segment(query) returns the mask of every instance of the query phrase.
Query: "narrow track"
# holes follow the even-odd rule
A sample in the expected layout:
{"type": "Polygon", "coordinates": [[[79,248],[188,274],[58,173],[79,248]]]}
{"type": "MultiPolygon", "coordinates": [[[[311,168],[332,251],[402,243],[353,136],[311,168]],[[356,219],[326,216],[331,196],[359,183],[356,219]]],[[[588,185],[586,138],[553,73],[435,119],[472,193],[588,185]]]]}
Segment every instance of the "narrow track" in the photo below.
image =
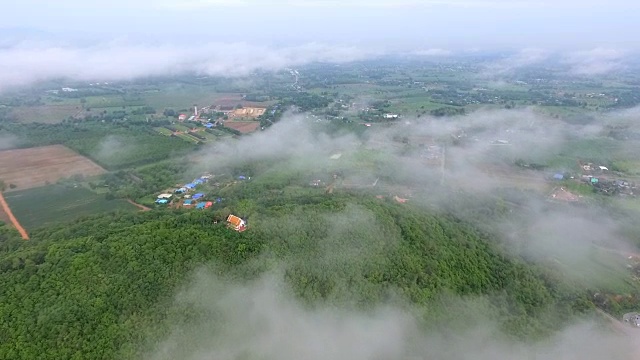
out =
{"type": "Polygon", "coordinates": [[[142,211],[148,211],[152,210],[152,209],[148,207],[137,203],[130,199],[127,199],[127,203],[128,202],[133,205],[137,207],[142,211]]]}
{"type": "Polygon", "coordinates": [[[29,240],[29,238],[28,234],[18,221],[12,212],[3,195],[1,191],[0,194],[0,205],[12,224],[18,231],[21,235],[24,240],[29,240]]]}

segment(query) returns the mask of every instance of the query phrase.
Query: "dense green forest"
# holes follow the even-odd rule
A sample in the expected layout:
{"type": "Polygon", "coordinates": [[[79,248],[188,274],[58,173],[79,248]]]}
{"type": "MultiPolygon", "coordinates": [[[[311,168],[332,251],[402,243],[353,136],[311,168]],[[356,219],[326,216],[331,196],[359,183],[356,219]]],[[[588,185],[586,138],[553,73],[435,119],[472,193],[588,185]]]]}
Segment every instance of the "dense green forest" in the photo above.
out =
{"type": "Polygon", "coordinates": [[[195,269],[208,264],[225,277],[239,281],[250,279],[275,268],[284,269],[286,281],[301,300],[311,305],[326,302],[345,306],[366,307],[386,301],[392,293],[419,308],[426,318],[456,318],[437,305],[443,293],[488,298],[503,329],[520,337],[542,336],[574,315],[592,307],[583,291],[572,290],[542,271],[506,256],[491,245],[492,239],[455,219],[388,202],[347,195],[325,196],[306,195],[289,202],[245,209],[250,229],[239,234],[212,220],[211,213],[159,211],[131,215],[122,213],[81,219],[70,225],[46,228],[34,232],[30,242],[20,242],[12,232],[1,231],[0,277],[0,358],[132,358],[151,350],[156,342],[170,332],[167,317],[190,318],[189,308],[175,306],[171,296],[195,269]]]}

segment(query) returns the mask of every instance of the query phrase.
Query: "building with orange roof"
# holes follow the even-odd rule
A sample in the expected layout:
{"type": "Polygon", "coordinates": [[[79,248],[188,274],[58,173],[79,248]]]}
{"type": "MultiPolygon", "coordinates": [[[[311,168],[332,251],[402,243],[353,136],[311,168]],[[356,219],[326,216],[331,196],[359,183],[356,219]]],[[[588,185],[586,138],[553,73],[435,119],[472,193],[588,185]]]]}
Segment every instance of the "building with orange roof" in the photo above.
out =
{"type": "Polygon", "coordinates": [[[227,219],[228,226],[233,229],[240,232],[246,230],[246,224],[244,220],[234,215],[229,215],[227,219]]]}

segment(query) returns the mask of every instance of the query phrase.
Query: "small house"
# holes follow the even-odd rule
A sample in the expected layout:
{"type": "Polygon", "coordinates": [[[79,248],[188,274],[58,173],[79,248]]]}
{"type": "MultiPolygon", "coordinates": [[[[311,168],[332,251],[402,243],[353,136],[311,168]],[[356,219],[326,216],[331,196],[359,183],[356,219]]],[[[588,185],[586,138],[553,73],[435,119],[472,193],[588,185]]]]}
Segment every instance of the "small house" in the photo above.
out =
{"type": "Polygon", "coordinates": [[[246,177],[241,175],[241,176],[238,177],[239,180],[246,180],[246,177]]]}
{"type": "Polygon", "coordinates": [[[168,193],[164,193],[159,195],[156,197],[159,199],[170,199],[173,195],[168,193]]]}
{"type": "Polygon", "coordinates": [[[158,204],[164,205],[168,203],[170,201],[167,199],[160,199],[160,198],[156,200],[155,203],[158,204]]]}
{"type": "Polygon", "coordinates": [[[181,121],[185,121],[187,119],[187,115],[185,114],[181,114],[178,116],[178,120],[181,121]]]}
{"type": "Polygon", "coordinates": [[[552,177],[556,180],[562,180],[564,179],[564,175],[559,173],[557,174],[556,174],[552,177]]]}
{"type": "Polygon", "coordinates": [[[206,203],[204,202],[200,202],[196,205],[196,209],[205,209],[206,203]]]}
{"type": "Polygon", "coordinates": [[[228,226],[239,232],[246,230],[246,224],[244,220],[234,215],[229,215],[227,219],[228,226]]]}
{"type": "Polygon", "coordinates": [[[180,194],[185,194],[183,193],[187,192],[187,188],[183,187],[180,188],[175,190],[175,193],[180,194]]]}
{"type": "Polygon", "coordinates": [[[191,206],[193,204],[193,200],[189,199],[188,199],[184,201],[183,206],[191,206]]]}
{"type": "Polygon", "coordinates": [[[210,123],[206,123],[208,124],[205,124],[205,127],[210,129],[210,128],[214,127],[214,124],[210,123]]]}
{"type": "Polygon", "coordinates": [[[194,194],[193,197],[194,200],[197,200],[205,196],[204,193],[196,193],[198,194],[194,194]]]}
{"type": "Polygon", "coordinates": [[[192,183],[188,183],[190,184],[186,184],[184,187],[188,189],[194,189],[196,186],[196,184],[192,183]]]}
{"type": "Polygon", "coordinates": [[[599,179],[594,177],[591,178],[591,183],[594,184],[594,185],[599,183],[599,179]]]}
{"type": "Polygon", "coordinates": [[[207,209],[213,206],[213,202],[209,201],[205,203],[205,209],[207,209]]]}

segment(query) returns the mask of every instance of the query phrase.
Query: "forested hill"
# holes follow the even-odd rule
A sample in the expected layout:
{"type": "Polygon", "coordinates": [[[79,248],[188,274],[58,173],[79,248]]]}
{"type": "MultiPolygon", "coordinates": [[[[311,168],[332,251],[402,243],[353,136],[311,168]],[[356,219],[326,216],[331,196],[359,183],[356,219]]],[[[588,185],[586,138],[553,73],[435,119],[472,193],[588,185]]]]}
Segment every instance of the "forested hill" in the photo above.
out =
{"type": "Polygon", "coordinates": [[[88,218],[63,227],[46,228],[32,234],[32,241],[20,243],[3,231],[0,262],[0,359],[136,358],[153,348],[154,342],[168,334],[167,316],[182,316],[172,301],[176,291],[198,267],[211,263],[220,274],[238,281],[253,278],[275,267],[284,270],[286,281],[301,300],[309,303],[330,302],[342,306],[365,307],[385,301],[390,293],[414,304],[428,316],[439,316],[436,304],[444,292],[462,295],[492,297],[497,321],[507,330],[522,335],[540,335],[576,312],[583,311],[591,305],[579,294],[571,294],[536,270],[502,255],[490,245],[491,241],[455,219],[425,213],[407,206],[379,200],[337,195],[333,197],[306,197],[295,204],[265,206],[253,212],[249,220],[249,230],[239,234],[212,222],[211,215],[203,212],[176,213],[169,210],[88,218]]]}

